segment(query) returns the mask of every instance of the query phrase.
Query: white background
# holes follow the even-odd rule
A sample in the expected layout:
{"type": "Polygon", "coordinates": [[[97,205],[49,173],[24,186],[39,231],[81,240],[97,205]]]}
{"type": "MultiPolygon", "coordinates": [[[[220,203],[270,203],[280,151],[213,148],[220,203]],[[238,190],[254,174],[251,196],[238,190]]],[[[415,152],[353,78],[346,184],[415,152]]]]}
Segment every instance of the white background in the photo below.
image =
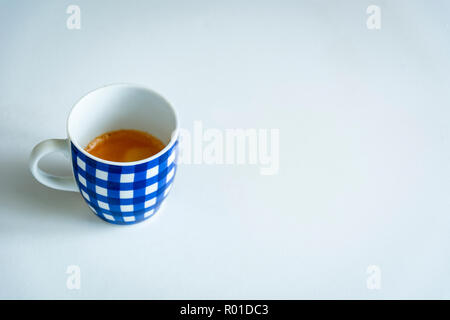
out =
{"type": "MultiPolygon", "coordinates": [[[[74,1],[0,1],[0,298],[146,298],[150,299],[277,298],[450,298],[450,197],[450,92],[449,88],[450,6],[447,1],[74,1]],[[278,128],[280,132],[280,170],[276,176],[260,176],[258,166],[181,165],[163,211],[144,223],[129,227],[110,225],[93,216],[79,194],[48,189],[33,179],[28,169],[28,157],[33,146],[46,138],[65,138],[65,120],[73,104],[88,91],[113,82],[131,82],[145,85],[164,95],[177,109],[182,127],[191,130],[195,120],[201,120],[206,128],[278,128]],[[66,29],[66,7],[74,3],[81,7],[81,30],[66,29]],[[366,9],[371,3],[381,6],[381,30],[366,29],[366,9]],[[67,290],[67,266],[78,265],[81,269],[81,290],[67,290]],[[368,265],[381,267],[381,290],[369,290],[366,285],[368,265]]],[[[56,173],[69,172],[69,163],[61,155],[47,157],[42,166],[56,173]]]]}

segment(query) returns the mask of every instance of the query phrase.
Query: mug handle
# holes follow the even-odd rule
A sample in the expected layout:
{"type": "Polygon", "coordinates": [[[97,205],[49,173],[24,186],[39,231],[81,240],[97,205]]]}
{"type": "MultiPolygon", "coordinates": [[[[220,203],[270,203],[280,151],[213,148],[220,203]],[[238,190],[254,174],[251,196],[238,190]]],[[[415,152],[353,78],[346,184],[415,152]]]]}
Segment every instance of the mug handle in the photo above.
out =
{"type": "Polygon", "coordinates": [[[34,147],[30,155],[29,166],[32,174],[38,181],[48,187],[60,190],[69,191],[78,191],[77,185],[73,176],[56,176],[43,171],[37,166],[42,157],[50,153],[57,152],[62,152],[65,157],[70,157],[70,146],[69,139],[49,139],[41,142],[34,147]]]}

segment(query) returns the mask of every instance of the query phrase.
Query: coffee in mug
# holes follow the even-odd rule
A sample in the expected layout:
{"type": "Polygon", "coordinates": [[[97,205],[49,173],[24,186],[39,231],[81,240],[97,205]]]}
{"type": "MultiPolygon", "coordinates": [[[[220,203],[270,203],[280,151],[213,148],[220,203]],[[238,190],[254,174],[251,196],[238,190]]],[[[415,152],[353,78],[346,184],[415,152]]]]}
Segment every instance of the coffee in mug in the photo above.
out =
{"type": "Polygon", "coordinates": [[[104,133],[91,141],[85,149],[88,152],[92,155],[105,160],[119,162],[131,162],[141,160],[153,156],[162,150],[165,146],[162,141],[149,133],[143,131],[130,129],[123,129],[104,133]]]}
{"type": "Polygon", "coordinates": [[[177,169],[178,123],[174,108],[160,95],[145,87],[129,84],[115,84],[99,88],[87,94],[74,105],[67,120],[67,138],[45,140],[36,145],[30,155],[30,169],[34,177],[44,185],[55,189],[79,192],[92,212],[101,219],[113,224],[126,225],[137,223],[152,217],[160,208],[171,190],[177,169]],[[37,163],[46,155],[55,152],[61,152],[71,159],[72,176],[55,176],[40,169],[37,163]]]}

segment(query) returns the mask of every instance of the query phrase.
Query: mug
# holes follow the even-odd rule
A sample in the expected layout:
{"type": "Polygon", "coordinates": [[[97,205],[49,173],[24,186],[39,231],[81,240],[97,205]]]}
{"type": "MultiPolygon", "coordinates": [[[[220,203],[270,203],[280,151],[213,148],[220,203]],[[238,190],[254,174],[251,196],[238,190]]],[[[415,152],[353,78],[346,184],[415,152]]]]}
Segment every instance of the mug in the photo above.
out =
{"type": "Polygon", "coordinates": [[[33,148],[30,158],[30,169],[33,175],[40,183],[55,189],[70,191],[79,191],[91,210],[101,219],[114,224],[133,224],[147,219],[156,213],[171,189],[177,168],[178,124],[176,113],[172,106],[160,95],[149,89],[139,86],[127,84],[114,84],[97,89],[87,94],[74,105],[67,119],[67,139],[52,139],[43,141],[33,148]],[[90,141],[106,132],[122,129],[135,129],[150,133],[165,143],[166,147],[158,153],[148,158],[132,162],[114,162],[95,157],[84,150],[90,141]],[[71,154],[73,176],[55,176],[41,170],[38,166],[39,159],[52,152],[62,152],[68,158],[71,154]]]}

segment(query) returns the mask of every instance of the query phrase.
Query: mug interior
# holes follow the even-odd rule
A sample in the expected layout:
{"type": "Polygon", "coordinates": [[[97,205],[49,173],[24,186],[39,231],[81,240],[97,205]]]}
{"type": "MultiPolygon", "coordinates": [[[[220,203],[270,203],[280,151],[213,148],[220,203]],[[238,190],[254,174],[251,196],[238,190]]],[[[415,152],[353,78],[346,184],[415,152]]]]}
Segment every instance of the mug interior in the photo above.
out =
{"type": "MultiPolygon", "coordinates": [[[[175,111],[169,103],[159,95],[149,89],[137,86],[125,84],[117,84],[100,88],[91,92],[82,98],[73,108],[69,116],[67,126],[68,134],[70,139],[78,149],[90,157],[95,158],[95,157],[87,153],[84,149],[93,139],[107,132],[122,129],[133,129],[147,132],[160,139],[167,146],[161,152],[168,148],[176,139],[177,123],[175,111]]],[[[131,163],[114,162],[114,164],[129,164],[131,163]]],[[[136,162],[142,162],[149,159],[145,159],[136,162]]],[[[100,160],[104,162],[110,162],[112,161],[100,160]]]]}

